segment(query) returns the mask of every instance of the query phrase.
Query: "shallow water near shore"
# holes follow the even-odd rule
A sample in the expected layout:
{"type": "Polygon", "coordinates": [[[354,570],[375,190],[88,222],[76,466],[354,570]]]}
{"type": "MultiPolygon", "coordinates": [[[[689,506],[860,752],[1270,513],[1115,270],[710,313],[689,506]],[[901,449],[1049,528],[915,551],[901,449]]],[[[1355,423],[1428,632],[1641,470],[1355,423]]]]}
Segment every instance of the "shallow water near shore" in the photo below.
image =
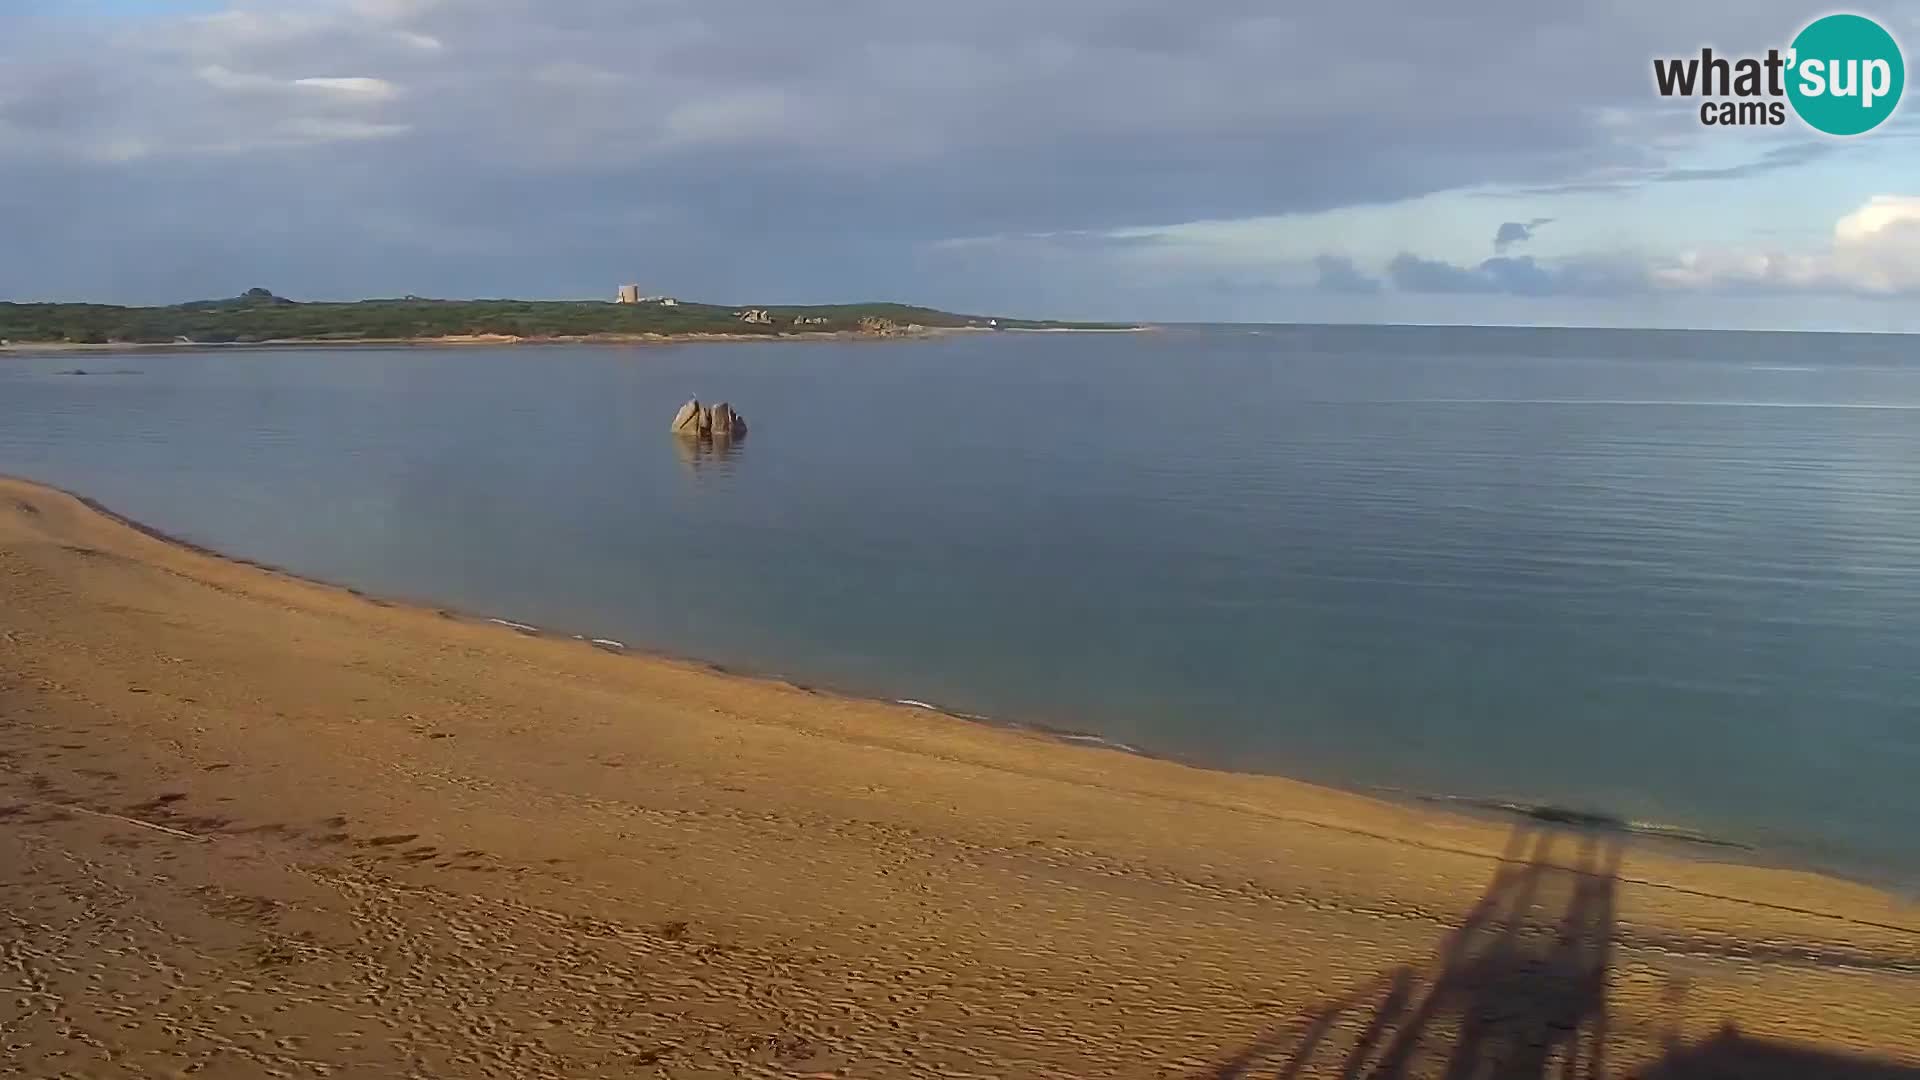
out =
{"type": "Polygon", "coordinates": [[[1202,762],[1346,784],[1555,806],[1704,833],[1849,873],[1920,882],[1920,667],[1920,365],[1910,338],[1829,335],[1399,328],[1218,328],[1135,335],[982,335],[878,346],[838,342],[637,348],[325,349],[108,356],[46,357],[0,358],[0,470],[63,486],[191,542],[362,589],[976,715],[1035,723],[1202,762]],[[674,408],[691,395],[731,401],[753,425],[744,444],[701,449],[665,433],[674,408]]]}

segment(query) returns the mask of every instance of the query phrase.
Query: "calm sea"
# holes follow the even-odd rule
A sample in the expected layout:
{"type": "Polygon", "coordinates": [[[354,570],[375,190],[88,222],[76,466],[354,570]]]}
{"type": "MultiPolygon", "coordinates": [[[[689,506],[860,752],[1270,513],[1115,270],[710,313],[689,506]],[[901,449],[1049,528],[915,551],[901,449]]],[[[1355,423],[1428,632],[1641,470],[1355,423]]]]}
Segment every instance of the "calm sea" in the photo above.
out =
{"type": "Polygon", "coordinates": [[[1419,792],[1556,804],[1700,830],[1820,865],[1920,882],[1920,347],[1911,337],[1435,328],[1219,327],[1137,335],[1005,334],[910,343],[261,351],[36,357],[0,360],[0,469],[68,487],[182,537],[324,579],[846,689],[1067,729],[1223,766],[1419,792]],[[734,402],[754,428],[732,453],[690,453],[665,431],[676,406],[691,395],[734,402]]]}

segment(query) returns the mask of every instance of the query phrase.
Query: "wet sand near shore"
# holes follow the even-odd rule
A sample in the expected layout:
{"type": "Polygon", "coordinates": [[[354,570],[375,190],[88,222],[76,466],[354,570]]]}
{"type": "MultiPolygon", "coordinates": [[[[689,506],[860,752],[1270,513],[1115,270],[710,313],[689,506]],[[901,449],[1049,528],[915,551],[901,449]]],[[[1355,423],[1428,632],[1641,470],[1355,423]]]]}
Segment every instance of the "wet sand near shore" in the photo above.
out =
{"type": "Polygon", "coordinates": [[[45,487],[0,479],[0,1077],[1504,1077],[1851,1077],[1920,1080],[1920,910],[1866,886],[1790,870],[1697,860],[1637,839],[1456,815],[1273,778],[1213,772],[650,658],[360,596],[165,543],[45,487]]]}

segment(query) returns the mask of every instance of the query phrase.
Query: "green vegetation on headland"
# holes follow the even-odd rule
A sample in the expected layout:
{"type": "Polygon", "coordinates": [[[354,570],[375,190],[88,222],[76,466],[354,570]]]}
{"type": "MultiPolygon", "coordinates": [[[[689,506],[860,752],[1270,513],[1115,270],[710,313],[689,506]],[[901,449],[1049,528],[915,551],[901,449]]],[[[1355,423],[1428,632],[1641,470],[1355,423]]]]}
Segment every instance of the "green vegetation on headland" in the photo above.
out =
{"type": "Polygon", "coordinates": [[[255,288],[241,297],[160,307],[130,307],[77,303],[0,303],[0,342],[15,344],[217,344],[292,341],[346,342],[507,337],[522,339],[722,335],[771,337],[834,333],[882,336],[959,329],[1119,329],[1113,325],[969,316],[892,303],[801,306],[730,307],[696,303],[481,300],[382,299],[340,303],[301,303],[255,288]]]}

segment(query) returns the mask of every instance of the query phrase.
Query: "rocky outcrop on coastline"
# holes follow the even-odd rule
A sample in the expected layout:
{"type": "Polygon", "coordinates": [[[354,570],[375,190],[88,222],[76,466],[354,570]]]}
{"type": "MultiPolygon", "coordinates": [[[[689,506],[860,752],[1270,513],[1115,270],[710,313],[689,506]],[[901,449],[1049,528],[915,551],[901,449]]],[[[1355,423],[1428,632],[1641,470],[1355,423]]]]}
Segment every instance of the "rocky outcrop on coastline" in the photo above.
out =
{"type": "Polygon", "coordinates": [[[705,407],[696,399],[691,399],[678,410],[672,422],[672,433],[683,437],[702,439],[733,439],[745,437],[747,431],[747,422],[724,401],[705,407]]]}

